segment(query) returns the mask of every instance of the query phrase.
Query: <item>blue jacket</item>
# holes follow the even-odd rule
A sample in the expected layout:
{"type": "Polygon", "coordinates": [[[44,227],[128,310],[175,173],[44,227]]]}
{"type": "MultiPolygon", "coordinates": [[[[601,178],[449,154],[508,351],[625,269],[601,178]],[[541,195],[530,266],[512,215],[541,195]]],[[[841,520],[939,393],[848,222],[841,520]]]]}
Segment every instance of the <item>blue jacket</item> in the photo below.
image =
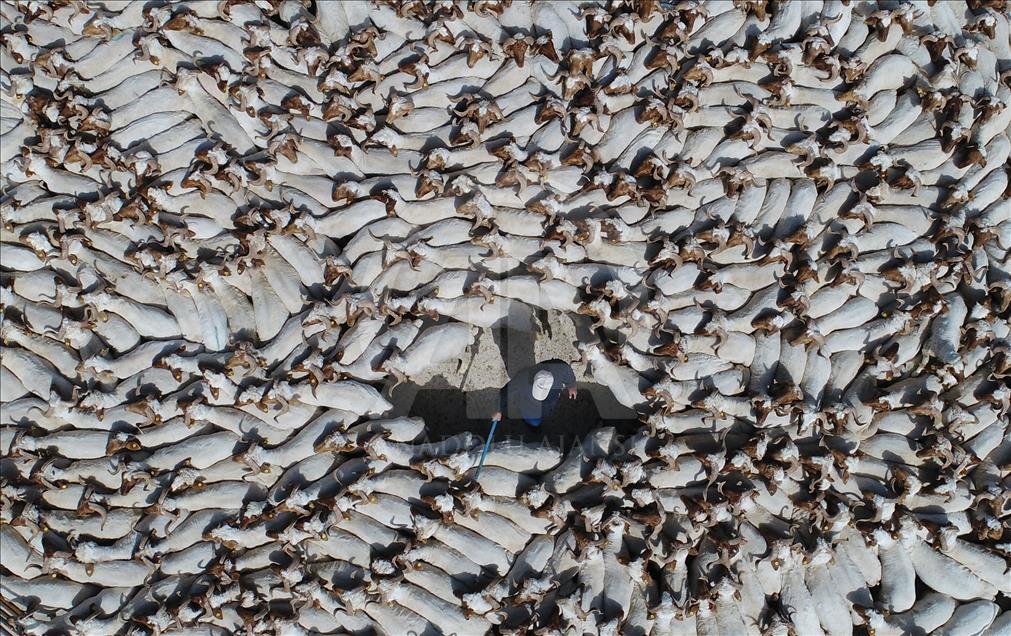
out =
{"type": "Polygon", "coordinates": [[[562,390],[576,386],[576,379],[571,366],[562,360],[551,359],[526,368],[517,373],[500,391],[500,409],[504,418],[525,419],[539,419],[551,414],[558,401],[562,390]],[[546,399],[542,401],[534,400],[532,393],[533,379],[540,370],[549,370],[554,378],[554,383],[546,399]]]}

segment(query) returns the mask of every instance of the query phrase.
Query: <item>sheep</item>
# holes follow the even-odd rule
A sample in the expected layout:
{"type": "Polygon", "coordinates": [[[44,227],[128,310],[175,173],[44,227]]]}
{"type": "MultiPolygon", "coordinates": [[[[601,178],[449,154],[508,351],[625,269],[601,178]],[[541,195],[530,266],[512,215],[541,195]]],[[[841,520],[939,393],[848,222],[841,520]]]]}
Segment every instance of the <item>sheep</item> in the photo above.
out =
{"type": "Polygon", "coordinates": [[[14,631],[169,631],[408,631],[809,632],[1002,631],[1001,597],[1006,596],[1006,452],[1008,264],[1006,18],[991,6],[852,6],[843,2],[622,4],[566,12],[561,6],[478,0],[465,5],[321,3],[312,13],[299,4],[75,7],[23,2],[0,6],[12,29],[3,53],[17,66],[4,86],[15,109],[3,116],[5,199],[0,204],[3,420],[0,441],[9,468],[0,487],[4,565],[13,577],[3,614],[25,615],[14,631]],[[520,328],[543,350],[555,317],[571,317],[587,374],[641,419],[635,432],[596,424],[573,451],[498,438],[474,481],[481,452],[472,431],[437,440],[420,418],[402,417],[392,387],[477,355],[478,329],[520,328]]]}

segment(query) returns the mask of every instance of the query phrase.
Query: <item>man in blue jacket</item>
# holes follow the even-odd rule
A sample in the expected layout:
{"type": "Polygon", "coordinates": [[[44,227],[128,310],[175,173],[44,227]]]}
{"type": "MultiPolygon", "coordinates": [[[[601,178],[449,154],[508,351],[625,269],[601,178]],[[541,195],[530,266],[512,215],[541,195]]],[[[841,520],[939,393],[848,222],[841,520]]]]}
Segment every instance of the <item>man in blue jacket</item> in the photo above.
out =
{"type": "Polygon", "coordinates": [[[566,362],[556,359],[551,359],[526,368],[517,373],[500,391],[499,410],[491,416],[494,421],[501,421],[504,416],[523,419],[529,426],[539,427],[542,420],[553,412],[564,389],[569,399],[573,399],[577,396],[576,380],[573,370],[566,362]]]}

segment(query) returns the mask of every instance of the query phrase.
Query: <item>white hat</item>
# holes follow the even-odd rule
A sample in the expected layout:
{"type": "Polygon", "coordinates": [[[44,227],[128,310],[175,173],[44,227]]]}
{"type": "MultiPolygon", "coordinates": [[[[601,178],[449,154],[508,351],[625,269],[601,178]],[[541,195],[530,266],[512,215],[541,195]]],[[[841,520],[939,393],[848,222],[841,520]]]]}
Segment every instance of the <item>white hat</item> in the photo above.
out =
{"type": "Polygon", "coordinates": [[[535,373],[532,390],[532,395],[535,400],[542,401],[548,396],[554,383],[554,379],[552,373],[546,370],[542,370],[535,373]]]}

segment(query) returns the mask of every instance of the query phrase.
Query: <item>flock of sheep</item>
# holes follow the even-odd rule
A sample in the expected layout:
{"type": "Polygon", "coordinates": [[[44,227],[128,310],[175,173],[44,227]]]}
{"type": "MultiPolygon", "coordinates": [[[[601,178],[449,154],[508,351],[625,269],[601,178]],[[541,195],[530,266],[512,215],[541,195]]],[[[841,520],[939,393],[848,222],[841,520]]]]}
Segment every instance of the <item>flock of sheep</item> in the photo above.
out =
{"type": "Polygon", "coordinates": [[[157,2],[2,0],[2,148],[2,427],[0,431],[0,634],[593,634],[622,635],[1011,634],[1011,331],[1010,34],[1006,1],[682,0],[527,2],[516,0],[341,2],[290,0],[157,2]],[[572,450],[497,440],[475,482],[484,430],[431,440],[421,419],[392,416],[387,386],[464,355],[480,328],[537,330],[540,309],[577,315],[595,334],[573,351],[619,402],[641,413],[642,429],[625,437],[603,423],[572,450]]]}

